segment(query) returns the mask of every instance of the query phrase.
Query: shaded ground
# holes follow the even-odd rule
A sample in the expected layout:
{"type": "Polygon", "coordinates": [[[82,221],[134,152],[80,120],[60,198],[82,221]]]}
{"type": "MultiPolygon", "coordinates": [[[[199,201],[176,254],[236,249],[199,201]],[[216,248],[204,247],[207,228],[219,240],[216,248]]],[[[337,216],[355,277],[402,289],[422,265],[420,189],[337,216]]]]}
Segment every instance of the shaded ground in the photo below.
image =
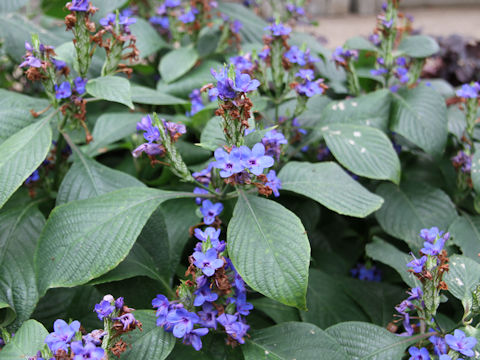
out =
{"type": "MultiPolygon", "coordinates": [[[[454,34],[469,36],[480,40],[480,28],[479,24],[480,16],[480,6],[469,6],[465,7],[442,7],[420,8],[406,8],[403,12],[413,15],[415,19],[413,28],[422,30],[423,33],[436,36],[443,36],[454,34]]],[[[318,18],[319,26],[300,27],[297,29],[312,32],[316,35],[324,37],[328,41],[327,47],[331,48],[342,45],[348,38],[359,35],[367,35],[371,33],[375,25],[375,16],[349,15],[340,17],[318,18]]]]}

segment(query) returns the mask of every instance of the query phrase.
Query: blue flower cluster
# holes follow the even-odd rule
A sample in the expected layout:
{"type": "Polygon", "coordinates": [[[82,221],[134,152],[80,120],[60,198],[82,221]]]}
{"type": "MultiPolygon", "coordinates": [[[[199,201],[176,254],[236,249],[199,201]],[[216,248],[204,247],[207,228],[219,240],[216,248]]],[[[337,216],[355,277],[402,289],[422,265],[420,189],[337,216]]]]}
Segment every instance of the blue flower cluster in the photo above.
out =
{"type": "Polygon", "coordinates": [[[318,79],[317,81],[313,81],[314,77],[314,72],[310,69],[302,69],[295,74],[300,80],[295,87],[296,92],[301,96],[311,97],[317,94],[323,94],[326,87],[323,83],[323,79],[318,79]]]}
{"type": "Polygon", "coordinates": [[[478,97],[480,90],[480,84],[477,82],[475,82],[471,84],[463,84],[461,88],[462,89],[457,90],[456,95],[459,97],[467,99],[474,99],[478,97]]]}
{"type": "MultiPolygon", "coordinates": [[[[133,157],[137,158],[144,152],[149,156],[157,156],[155,155],[163,156],[165,153],[165,148],[162,146],[161,141],[160,131],[164,131],[152,123],[152,118],[150,115],[146,115],[137,124],[136,129],[139,131],[144,131],[143,137],[148,141],[142,144],[132,151],[133,157]]],[[[163,127],[168,133],[173,142],[176,142],[180,136],[186,133],[186,126],[180,123],[168,122],[162,119],[163,127]]]]}
{"type": "Polygon", "coordinates": [[[107,14],[105,17],[99,20],[100,25],[107,30],[114,31],[118,25],[122,34],[131,35],[130,25],[135,24],[137,20],[136,18],[132,17],[133,13],[129,8],[124,9],[118,16],[118,18],[116,14],[112,13],[107,14]]]}
{"type": "Polygon", "coordinates": [[[468,174],[471,172],[472,160],[472,156],[465,153],[465,152],[461,150],[459,151],[458,151],[457,155],[451,158],[452,163],[454,167],[458,170],[459,169],[464,173],[468,174]]]}
{"type": "Polygon", "coordinates": [[[358,51],[356,50],[344,49],[344,48],[340,46],[336,48],[332,54],[332,60],[338,65],[345,67],[349,66],[347,65],[350,60],[354,60],[354,61],[358,60],[358,51]]]}
{"type": "Polygon", "coordinates": [[[177,338],[183,339],[183,344],[192,345],[198,352],[202,347],[201,337],[206,335],[211,329],[217,330],[218,324],[222,326],[229,337],[229,342],[244,343],[244,338],[249,328],[246,322],[245,318],[254,307],[246,301],[246,285],[226,255],[226,242],[220,239],[220,230],[213,227],[208,227],[204,230],[195,228],[194,236],[199,240],[190,259],[190,266],[187,272],[195,280],[185,282],[177,293],[181,295],[179,300],[169,301],[166,296],[159,294],[152,302],[152,306],[156,308],[157,324],[177,338]],[[182,297],[185,291],[189,292],[187,296],[182,297]],[[187,300],[193,298],[193,303],[187,300]]]}
{"type": "MultiPolygon", "coordinates": [[[[438,256],[441,254],[446,241],[449,239],[449,233],[445,233],[441,231],[436,227],[432,227],[431,229],[422,229],[420,233],[420,237],[425,240],[424,243],[424,247],[420,250],[423,255],[418,260],[413,254],[411,255],[415,258],[407,264],[413,273],[418,274],[423,272],[424,268],[429,256],[438,256]]],[[[437,259],[437,264],[440,264],[441,260],[437,259]]]]}
{"type": "Polygon", "coordinates": [[[373,282],[380,282],[382,278],[381,273],[381,271],[374,265],[368,267],[364,264],[357,264],[355,268],[351,269],[350,272],[351,276],[360,280],[368,281],[373,282]]]}
{"type": "MultiPolygon", "coordinates": [[[[439,360],[452,360],[451,356],[447,354],[449,348],[458,353],[467,357],[471,357],[475,355],[473,349],[478,341],[473,337],[467,337],[463,331],[459,329],[455,329],[453,334],[446,334],[444,338],[436,335],[430,337],[429,340],[433,347],[434,354],[437,355],[439,360]]],[[[419,349],[419,348],[413,346],[408,349],[410,356],[409,360],[431,360],[430,354],[427,348],[423,347],[419,349]]],[[[460,359],[456,353],[454,359],[460,359]]]]}
{"type": "MultiPolygon", "coordinates": [[[[205,108],[204,100],[203,100],[201,92],[201,89],[194,89],[189,95],[189,96],[191,103],[191,110],[186,112],[186,116],[190,117],[194,115],[200,111],[205,108]]],[[[212,102],[217,100],[217,96],[213,95],[208,95],[208,102],[212,102]]]]}
{"type": "Polygon", "coordinates": [[[211,69],[211,73],[217,81],[217,85],[209,90],[209,96],[218,97],[222,100],[226,101],[235,99],[242,95],[256,90],[260,86],[260,82],[255,79],[251,79],[250,75],[243,73],[237,69],[235,71],[235,75],[233,79],[229,77],[229,68],[225,67],[217,72],[213,69],[211,69]]]}

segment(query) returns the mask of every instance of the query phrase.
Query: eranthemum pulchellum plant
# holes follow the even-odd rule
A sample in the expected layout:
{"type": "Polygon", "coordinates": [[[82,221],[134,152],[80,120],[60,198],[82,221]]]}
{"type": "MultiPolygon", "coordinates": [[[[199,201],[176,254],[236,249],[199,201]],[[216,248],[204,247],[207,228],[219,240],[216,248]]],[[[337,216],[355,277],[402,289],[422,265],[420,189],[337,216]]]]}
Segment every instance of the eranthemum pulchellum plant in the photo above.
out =
{"type": "Polygon", "coordinates": [[[439,48],[430,37],[412,34],[412,22],[394,0],[384,5],[371,40],[357,36],[338,49],[327,50],[311,36],[294,32],[295,18],[303,17],[303,1],[285,2],[274,9],[273,20],[266,22],[241,5],[209,1],[118,2],[77,0],[57,7],[42,6],[50,18],[59,18],[58,27],[50,28],[51,22],[40,21],[44,29],[22,16],[21,2],[4,6],[1,13],[2,63],[7,74],[2,76],[0,132],[0,325],[2,329],[0,358],[63,359],[201,359],[461,359],[478,357],[479,273],[479,247],[477,130],[478,84],[467,84],[456,90],[443,81],[421,79],[422,64],[439,48]]]}

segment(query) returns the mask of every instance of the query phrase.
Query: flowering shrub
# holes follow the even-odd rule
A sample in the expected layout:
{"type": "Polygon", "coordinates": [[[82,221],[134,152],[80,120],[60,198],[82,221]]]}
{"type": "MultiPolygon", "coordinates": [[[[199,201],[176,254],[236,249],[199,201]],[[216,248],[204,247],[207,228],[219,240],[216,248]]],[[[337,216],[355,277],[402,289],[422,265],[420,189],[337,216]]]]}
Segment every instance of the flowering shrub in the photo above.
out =
{"type": "Polygon", "coordinates": [[[423,79],[425,60],[438,52],[438,44],[428,36],[412,34],[412,19],[398,10],[398,1],[386,2],[369,39],[356,37],[330,52],[312,37],[295,31],[296,21],[308,21],[304,1],[279,2],[268,22],[254,14],[258,2],[248,0],[244,5],[203,0],[126,1],[74,0],[70,2],[41,1],[40,22],[30,22],[27,1],[7,1],[0,6],[1,84],[0,157],[0,359],[340,359],[385,359],[436,360],[478,358],[480,354],[480,216],[480,188],[477,121],[480,84],[471,82],[456,89],[442,79],[423,79]]]}

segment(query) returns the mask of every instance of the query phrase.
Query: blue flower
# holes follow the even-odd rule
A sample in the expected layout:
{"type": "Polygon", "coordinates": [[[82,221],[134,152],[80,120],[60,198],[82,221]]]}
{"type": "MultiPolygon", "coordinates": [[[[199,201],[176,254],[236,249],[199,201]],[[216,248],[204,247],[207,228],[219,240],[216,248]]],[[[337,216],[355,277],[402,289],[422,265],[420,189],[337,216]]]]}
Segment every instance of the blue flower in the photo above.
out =
{"type": "Polygon", "coordinates": [[[250,172],[257,176],[263,173],[264,169],[273,166],[275,160],[270,156],[265,155],[265,147],[262,143],[258,143],[253,146],[252,151],[246,146],[240,146],[241,156],[241,160],[244,167],[249,169],[250,172]]]}
{"type": "Polygon", "coordinates": [[[191,101],[191,108],[190,112],[187,112],[187,116],[192,116],[201,110],[205,107],[202,100],[201,93],[199,89],[194,89],[189,95],[189,97],[191,101]]]}
{"type": "Polygon", "coordinates": [[[115,300],[115,307],[117,310],[121,310],[123,308],[124,304],[124,298],[122,297],[120,297],[115,300]]]}
{"type": "Polygon", "coordinates": [[[103,27],[112,26],[114,26],[116,22],[116,14],[110,13],[106,15],[106,17],[100,19],[99,22],[103,27]]]}
{"type": "Polygon", "coordinates": [[[115,310],[115,306],[110,303],[110,302],[106,300],[102,300],[100,303],[95,305],[94,311],[97,312],[97,315],[100,320],[102,320],[109,315],[115,310]]]}
{"type": "Polygon", "coordinates": [[[70,97],[72,95],[70,82],[66,81],[59,86],[58,87],[55,83],[56,98],[58,99],[62,99],[70,97]]]}
{"type": "Polygon", "coordinates": [[[186,13],[180,15],[178,18],[181,22],[185,23],[185,24],[194,22],[195,20],[195,15],[194,11],[191,10],[186,13]]]}
{"type": "Polygon", "coordinates": [[[371,75],[376,76],[380,76],[385,74],[389,72],[388,71],[386,68],[381,68],[377,69],[374,69],[370,70],[371,75]]]}
{"type": "Polygon", "coordinates": [[[71,11],[75,11],[84,12],[88,11],[89,5],[89,0],[74,0],[70,3],[69,10],[71,11]]]}
{"type": "Polygon", "coordinates": [[[407,293],[411,296],[408,297],[408,300],[419,300],[423,297],[423,293],[420,287],[414,287],[407,293]]]}
{"type": "Polygon", "coordinates": [[[463,173],[470,173],[471,171],[472,160],[472,156],[466,154],[464,151],[460,150],[457,154],[457,155],[451,158],[452,163],[455,168],[458,169],[460,168],[463,173]]]}
{"type": "Polygon", "coordinates": [[[58,71],[64,69],[66,65],[66,62],[52,58],[51,60],[54,65],[56,70],[58,71]]]}
{"type": "Polygon", "coordinates": [[[80,95],[86,92],[85,87],[88,80],[88,79],[80,77],[78,77],[74,79],[75,91],[80,95]]]}
{"type": "Polygon", "coordinates": [[[118,317],[112,319],[120,322],[123,326],[123,330],[126,331],[131,326],[137,323],[137,322],[133,314],[131,313],[126,313],[118,317]]]}
{"type": "MultiPolygon", "coordinates": [[[[195,299],[194,300],[194,306],[201,306],[206,302],[213,302],[217,300],[218,298],[218,294],[211,291],[211,290],[208,284],[205,284],[205,285],[198,289],[194,291],[194,295],[196,295],[195,299]]],[[[221,261],[221,266],[223,266],[223,261],[219,259],[215,259],[221,261]]],[[[213,249],[215,253],[216,254],[216,250],[213,249]]]]}
{"type": "Polygon", "coordinates": [[[204,200],[200,209],[201,212],[204,217],[204,222],[207,226],[211,224],[215,221],[215,217],[220,214],[223,210],[223,204],[219,203],[217,203],[213,204],[210,200],[204,200]]]}
{"type": "Polygon", "coordinates": [[[417,347],[410,347],[409,350],[408,350],[411,356],[409,359],[410,360],[430,360],[430,356],[428,350],[425,348],[418,349],[417,347]]]}
{"type": "Polygon", "coordinates": [[[398,66],[405,67],[407,63],[407,59],[404,57],[399,57],[396,59],[396,63],[398,66]]]}
{"type": "Polygon", "coordinates": [[[211,69],[211,73],[217,81],[217,87],[209,90],[209,95],[211,96],[215,95],[219,97],[223,100],[227,99],[231,99],[235,98],[236,94],[235,90],[233,89],[234,81],[228,77],[228,71],[225,67],[217,73],[214,69],[211,69]]]}
{"type": "Polygon", "coordinates": [[[39,170],[37,169],[25,180],[25,184],[30,184],[30,183],[38,181],[40,179],[39,170]]]}
{"type": "Polygon", "coordinates": [[[439,356],[442,354],[446,354],[447,352],[447,346],[444,338],[437,336],[431,336],[429,339],[429,340],[434,346],[434,350],[435,354],[439,356]]]}
{"type": "Polygon", "coordinates": [[[243,338],[248,330],[249,326],[240,321],[237,321],[238,315],[231,315],[224,313],[217,318],[217,320],[225,329],[226,333],[236,340],[241,344],[245,342],[243,338]]]}
{"type": "Polygon", "coordinates": [[[403,85],[409,81],[408,69],[404,67],[397,67],[395,70],[395,75],[399,80],[403,85]]]}
{"type": "Polygon", "coordinates": [[[92,360],[102,360],[105,354],[104,349],[100,347],[95,346],[95,344],[89,342],[84,345],[83,346],[82,341],[77,341],[72,343],[71,347],[74,354],[73,360],[91,359],[92,360]]]}
{"type": "Polygon", "coordinates": [[[258,57],[263,60],[266,60],[270,55],[270,48],[266,47],[268,48],[265,48],[261,51],[258,53],[258,57]]]}
{"type": "Polygon", "coordinates": [[[146,143],[142,144],[132,151],[132,156],[136,158],[138,158],[144,151],[147,155],[151,156],[160,155],[164,153],[164,148],[160,145],[156,143],[146,143]]]}
{"type": "Polygon", "coordinates": [[[414,258],[415,259],[408,263],[407,262],[407,267],[411,267],[412,268],[414,273],[418,273],[422,272],[424,266],[427,260],[427,256],[423,256],[419,259],[415,258],[412,253],[412,255],[414,258]]]}
{"type": "Polygon", "coordinates": [[[46,336],[45,342],[53,353],[54,355],[60,349],[64,350],[68,352],[69,344],[74,336],[79,331],[80,327],[80,321],[73,321],[69,326],[65,321],[61,319],[57,319],[54,323],[54,332],[53,332],[46,336]]]}
{"type": "Polygon", "coordinates": [[[247,302],[246,299],[246,293],[244,292],[240,292],[236,298],[232,298],[234,303],[236,304],[236,312],[242,315],[248,315],[253,308],[252,304],[247,302]]]}
{"type": "Polygon", "coordinates": [[[253,66],[252,62],[246,57],[244,56],[238,55],[240,56],[231,57],[229,60],[235,67],[238,71],[243,72],[247,72],[251,70],[253,66]]]}
{"type": "Polygon", "coordinates": [[[314,80],[314,71],[310,69],[301,69],[294,75],[301,78],[305,80],[311,81],[314,80]]]}
{"type": "Polygon", "coordinates": [[[474,351],[472,349],[476,346],[477,340],[473,337],[466,337],[465,333],[459,329],[454,330],[454,335],[449,334],[445,335],[445,340],[449,347],[454,350],[468,357],[472,357],[474,355],[474,351]]]}
{"type": "Polygon", "coordinates": [[[181,5],[181,0],[165,0],[164,4],[167,8],[168,7],[172,8],[177,7],[181,5]]]}
{"type": "Polygon", "coordinates": [[[214,274],[216,269],[222,268],[225,262],[221,259],[217,259],[217,249],[212,248],[208,250],[207,249],[206,253],[196,251],[193,255],[194,260],[194,265],[201,270],[205,275],[209,277],[214,274]]]}
{"type": "Polygon", "coordinates": [[[235,78],[235,81],[232,87],[235,91],[242,92],[246,93],[254,91],[260,86],[260,82],[256,79],[251,79],[250,75],[241,73],[237,70],[235,78]]]}
{"type": "Polygon", "coordinates": [[[234,34],[238,34],[243,27],[243,24],[238,20],[234,20],[231,26],[231,29],[234,34]]]}
{"type": "Polygon", "coordinates": [[[206,242],[209,238],[211,242],[217,240],[219,240],[219,238],[221,231],[220,229],[216,229],[212,227],[208,227],[203,231],[197,228],[194,231],[194,235],[195,237],[203,242],[206,242]]]}
{"type": "Polygon", "coordinates": [[[433,227],[429,229],[422,229],[420,232],[420,237],[424,239],[426,241],[432,243],[434,243],[437,238],[443,235],[443,232],[439,231],[438,227],[433,227]]]}
{"type": "Polygon", "coordinates": [[[291,28],[282,24],[283,23],[279,23],[277,24],[273,24],[269,26],[264,28],[264,30],[268,30],[271,31],[272,35],[275,36],[279,37],[280,36],[285,36],[290,34],[291,30],[291,28]]]}
{"type": "Polygon", "coordinates": [[[152,300],[152,306],[153,308],[157,308],[156,315],[157,319],[156,324],[158,326],[163,326],[166,322],[166,317],[167,317],[170,305],[169,301],[164,295],[158,294],[155,299],[152,300]]]}
{"type": "Polygon", "coordinates": [[[449,237],[448,233],[442,237],[438,238],[434,243],[428,242],[429,241],[424,242],[424,247],[420,250],[423,254],[435,256],[440,254],[446,241],[449,237]]]}
{"type": "Polygon", "coordinates": [[[305,57],[305,53],[302,51],[296,46],[292,46],[284,55],[285,58],[291,63],[297,64],[301,66],[305,66],[306,64],[305,57]]]}
{"type": "Polygon", "coordinates": [[[158,140],[160,137],[160,132],[158,128],[154,126],[151,126],[145,131],[144,136],[145,140],[146,140],[150,143],[151,143],[158,140]]]}
{"type": "Polygon", "coordinates": [[[219,173],[222,178],[226,178],[232,175],[240,172],[244,169],[243,165],[241,161],[241,154],[239,148],[233,148],[229,154],[221,148],[215,150],[214,154],[216,161],[211,164],[215,168],[220,169],[219,173]]]}
{"type": "Polygon", "coordinates": [[[309,97],[311,97],[317,94],[321,94],[325,91],[319,86],[318,82],[310,81],[308,81],[304,84],[298,84],[295,89],[299,95],[303,95],[309,97]]]}
{"type": "MultiPolygon", "coordinates": [[[[207,194],[210,192],[204,189],[199,187],[195,187],[193,191],[194,194],[207,194]]],[[[204,200],[205,199],[201,197],[197,197],[196,196],[195,201],[197,205],[201,205],[204,200]]]]}
{"type": "Polygon", "coordinates": [[[203,304],[202,308],[203,310],[198,312],[198,316],[200,317],[200,325],[208,328],[212,328],[216,329],[217,327],[216,314],[217,316],[218,312],[214,306],[211,303],[207,302],[203,304]]]}
{"type": "Polygon", "coordinates": [[[185,335],[183,341],[184,345],[192,345],[195,350],[198,351],[202,348],[202,343],[200,337],[205,335],[210,331],[206,328],[199,328],[193,330],[185,335]]]}
{"type": "Polygon", "coordinates": [[[358,51],[354,50],[344,49],[343,48],[339,46],[334,51],[332,55],[332,59],[336,62],[341,64],[345,64],[350,58],[353,58],[354,60],[358,59],[358,51]]]}
{"type": "Polygon", "coordinates": [[[173,335],[178,338],[184,338],[185,334],[189,333],[193,330],[193,326],[200,321],[199,317],[194,312],[190,312],[183,308],[179,308],[169,312],[166,320],[168,323],[173,325],[173,335]]]}
{"type": "Polygon", "coordinates": [[[153,16],[149,18],[149,22],[153,24],[158,25],[164,29],[169,29],[169,18],[166,16],[153,16]]]}
{"type": "MultiPolygon", "coordinates": [[[[449,355],[445,354],[443,354],[439,356],[439,360],[452,360],[452,359],[449,355]]],[[[460,357],[458,360],[462,360],[460,357]]]]}
{"type": "Polygon", "coordinates": [[[272,191],[275,197],[277,197],[281,194],[279,194],[279,190],[281,189],[281,180],[277,178],[275,170],[270,170],[267,174],[267,181],[265,185],[269,187],[272,191]]]}
{"type": "Polygon", "coordinates": [[[477,81],[471,85],[467,84],[463,84],[460,90],[457,90],[456,94],[458,97],[467,98],[477,98],[480,90],[480,85],[477,81]]]}

